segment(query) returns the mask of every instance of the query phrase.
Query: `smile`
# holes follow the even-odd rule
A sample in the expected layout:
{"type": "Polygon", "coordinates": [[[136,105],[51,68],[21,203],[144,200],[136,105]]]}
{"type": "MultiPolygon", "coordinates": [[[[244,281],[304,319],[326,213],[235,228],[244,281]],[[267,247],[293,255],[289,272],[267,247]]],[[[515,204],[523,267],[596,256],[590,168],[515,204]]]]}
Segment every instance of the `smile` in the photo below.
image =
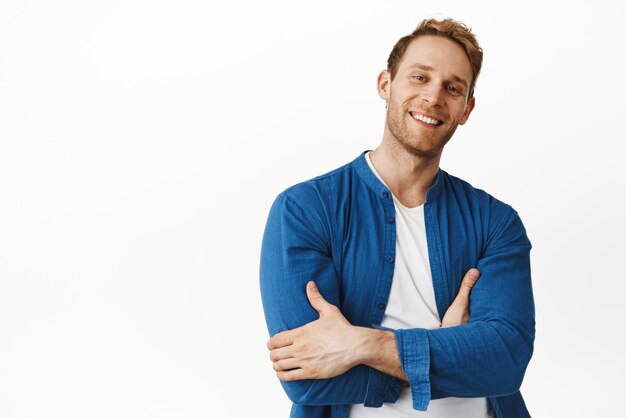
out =
{"type": "Polygon", "coordinates": [[[443,121],[431,118],[416,112],[410,112],[411,116],[416,120],[423,122],[430,125],[437,126],[443,123],[443,121]]]}

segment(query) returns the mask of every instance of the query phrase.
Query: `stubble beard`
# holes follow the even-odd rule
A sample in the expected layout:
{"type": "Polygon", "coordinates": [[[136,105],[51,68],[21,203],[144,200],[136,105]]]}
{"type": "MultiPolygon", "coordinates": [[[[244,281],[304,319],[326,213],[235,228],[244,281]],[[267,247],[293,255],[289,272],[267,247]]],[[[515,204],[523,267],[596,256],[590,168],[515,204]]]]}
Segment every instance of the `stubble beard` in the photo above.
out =
{"type": "Polygon", "coordinates": [[[438,140],[433,148],[427,149],[420,147],[419,139],[415,140],[411,140],[415,135],[410,132],[403,116],[407,114],[402,108],[396,109],[394,105],[390,103],[387,110],[386,119],[386,124],[387,128],[391,134],[392,138],[397,145],[410,154],[423,160],[432,160],[441,154],[444,147],[453,135],[458,125],[457,124],[447,131],[440,140],[438,140]]]}

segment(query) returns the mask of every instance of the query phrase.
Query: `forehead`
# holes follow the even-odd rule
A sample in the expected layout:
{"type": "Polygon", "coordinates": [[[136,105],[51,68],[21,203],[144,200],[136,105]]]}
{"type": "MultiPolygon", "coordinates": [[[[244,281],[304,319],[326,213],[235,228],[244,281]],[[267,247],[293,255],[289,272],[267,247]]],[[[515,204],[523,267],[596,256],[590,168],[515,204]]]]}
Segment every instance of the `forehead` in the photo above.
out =
{"type": "Polygon", "coordinates": [[[411,71],[418,65],[431,67],[431,71],[439,73],[446,77],[455,76],[462,78],[470,82],[472,78],[472,71],[470,61],[463,47],[451,40],[440,36],[422,35],[411,42],[407,48],[398,69],[399,72],[411,71]]]}

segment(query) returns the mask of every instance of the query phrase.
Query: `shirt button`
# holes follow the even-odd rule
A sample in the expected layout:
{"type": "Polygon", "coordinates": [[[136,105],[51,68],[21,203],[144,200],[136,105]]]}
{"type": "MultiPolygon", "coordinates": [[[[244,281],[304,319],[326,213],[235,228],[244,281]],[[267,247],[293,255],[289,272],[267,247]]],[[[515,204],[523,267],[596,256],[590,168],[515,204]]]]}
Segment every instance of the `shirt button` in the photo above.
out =
{"type": "Polygon", "coordinates": [[[389,199],[389,193],[386,191],[385,190],[382,194],[383,198],[387,199],[388,197],[389,199]]]}
{"type": "Polygon", "coordinates": [[[388,256],[386,259],[387,262],[389,263],[393,263],[394,261],[394,257],[392,256],[388,256]]]}
{"type": "Polygon", "coordinates": [[[390,224],[394,223],[394,217],[388,217],[387,219],[387,223],[391,223],[390,224]]]}
{"type": "Polygon", "coordinates": [[[382,303],[378,303],[378,309],[382,310],[383,309],[385,308],[385,304],[381,302],[382,303]]]}

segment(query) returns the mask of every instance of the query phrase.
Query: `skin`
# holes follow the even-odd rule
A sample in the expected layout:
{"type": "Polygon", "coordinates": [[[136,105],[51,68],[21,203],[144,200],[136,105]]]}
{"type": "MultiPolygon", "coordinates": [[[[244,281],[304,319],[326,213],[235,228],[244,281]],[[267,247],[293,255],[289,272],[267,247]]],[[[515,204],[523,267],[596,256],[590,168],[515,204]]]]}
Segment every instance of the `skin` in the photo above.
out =
{"type": "MultiPolygon", "coordinates": [[[[425,34],[412,41],[408,47],[393,79],[388,71],[382,71],[378,77],[378,95],[387,102],[387,113],[382,143],[370,155],[373,165],[394,194],[406,207],[414,207],[425,203],[427,189],[434,183],[443,149],[458,127],[466,123],[475,104],[475,99],[467,96],[473,79],[471,66],[463,48],[451,40],[425,34]],[[436,126],[416,119],[418,114],[438,120],[436,126]]],[[[341,374],[359,364],[364,364],[400,379],[407,380],[399,359],[396,341],[393,332],[361,327],[352,326],[338,308],[325,300],[313,282],[309,282],[306,289],[309,301],[319,314],[319,319],[296,329],[278,333],[268,341],[271,361],[279,379],[286,381],[330,378],[341,374]]],[[[463,279],[460,291],[442,319],[442,327],[460,325],[469,321],[469,301],[471,290],[479,276],[478,270],[471,268],[463,279]]]]}
{"type": "Polygon", "coordinates": [[[467,98],[472,72],[468,57],[460,46],[448,39],[432,36],[420,36],[409,45],[393,79],[388,71],[382,71],[378,77],[378,95],[387,102],[387,114],[382,143],[370,156],[375,167],[395,196],[408,208],[424,204],[426,192],[436,177],[443,148],[455,132],[458,125],[464,125],[475,105],[475,98],[467,98]],[[437,127],[415,120],[412,115],[418,113],[429,116],[442,122],[437,127]],[[418,66],[432,67],[427,69],[418,66]]]}

